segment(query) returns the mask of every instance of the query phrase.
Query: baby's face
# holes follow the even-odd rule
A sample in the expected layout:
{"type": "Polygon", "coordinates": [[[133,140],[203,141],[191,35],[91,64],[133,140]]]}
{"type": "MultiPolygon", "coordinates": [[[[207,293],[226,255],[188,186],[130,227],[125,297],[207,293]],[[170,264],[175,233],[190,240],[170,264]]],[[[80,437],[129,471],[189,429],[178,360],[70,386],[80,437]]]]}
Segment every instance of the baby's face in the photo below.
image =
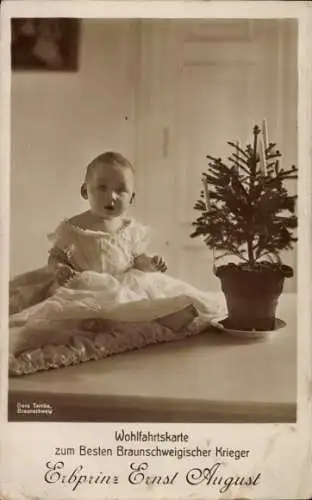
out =
{"type": "Polygon", "coordinates": [[[120,216],[126,212],[129,207],[134,188],[134,176],[131,169],[117,165],[98,165],[91,174],[86,184],[87,192],[91,210],[95,214],[106,219],[111,219],[120,216]]]}

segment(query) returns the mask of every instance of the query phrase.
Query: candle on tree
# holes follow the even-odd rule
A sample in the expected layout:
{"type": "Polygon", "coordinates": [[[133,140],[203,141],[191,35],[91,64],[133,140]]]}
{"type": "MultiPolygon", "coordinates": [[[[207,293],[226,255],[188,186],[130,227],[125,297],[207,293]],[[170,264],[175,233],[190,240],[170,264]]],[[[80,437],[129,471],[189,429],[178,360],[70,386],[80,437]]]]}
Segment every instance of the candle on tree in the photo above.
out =
{"type": "Polygon", "coordinates": [[[260,170],[265,177],[267,174],[267,163],[266,159],[264,142],[262,136],[260,136],[259,139],[259,149],[260,163],[259,161],[260,170]]]}
{"type": "Polygon", "coordinates": [[[266,119],[264,119],[262,125],[262,129],[264,144],[265,152],[268,148],[269,144],[268,132],[267,123],[266,119]]]}

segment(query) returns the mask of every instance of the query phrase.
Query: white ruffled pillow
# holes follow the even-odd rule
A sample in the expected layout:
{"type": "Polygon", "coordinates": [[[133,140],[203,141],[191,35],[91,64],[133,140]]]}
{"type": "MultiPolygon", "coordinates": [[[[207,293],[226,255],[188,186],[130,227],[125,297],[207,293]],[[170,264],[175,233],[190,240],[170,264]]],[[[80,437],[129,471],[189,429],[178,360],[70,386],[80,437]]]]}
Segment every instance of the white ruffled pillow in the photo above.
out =
{"type": "Polygon", "coordinates": [[[29,349],[15,354],[11,354],[9,360],[9,374],[11,377],[29,374],[35,372],[77,364],[88,361],[101,359],[116,354],[123,352],[142,348],[149,345],[158,343],[175,341],[199,334],[206,329],[209,323],[198,316],[188,327],[178,332],[175,332],[155,322],[123,323],[117,323],[107,331],[98,333],[86,332],[77,333],[70,338],[67,343],[58,345],[48,344],[44,346],[33,349],[29,349]]]}

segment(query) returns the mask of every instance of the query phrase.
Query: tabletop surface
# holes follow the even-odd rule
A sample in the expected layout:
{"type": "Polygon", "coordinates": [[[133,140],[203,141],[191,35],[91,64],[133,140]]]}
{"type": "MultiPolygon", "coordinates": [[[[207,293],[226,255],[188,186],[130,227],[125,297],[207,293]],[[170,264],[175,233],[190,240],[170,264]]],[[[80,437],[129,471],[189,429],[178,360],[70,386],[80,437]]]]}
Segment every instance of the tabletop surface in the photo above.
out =
{"type": "Polygon", "coordinates": [[[297,338],[296,315],[296,294],[284,294],[280,299],[277,316],[286,322],[286,326],[275,333],[270,340],[252,343],[236,339],[222,333],[214,334],[209,332],[181,341],[153,346],[97,361],[51,371],[38,373],[25,377],[10,379],[9,388],[11,393],[39,393],[48,395],[63,394],[91,397],[139,398],[147,401],[159,398],[172,401],[182,400],[207,402],[211,401],[231,403],[296,404],[296,350],[297,338]]]}

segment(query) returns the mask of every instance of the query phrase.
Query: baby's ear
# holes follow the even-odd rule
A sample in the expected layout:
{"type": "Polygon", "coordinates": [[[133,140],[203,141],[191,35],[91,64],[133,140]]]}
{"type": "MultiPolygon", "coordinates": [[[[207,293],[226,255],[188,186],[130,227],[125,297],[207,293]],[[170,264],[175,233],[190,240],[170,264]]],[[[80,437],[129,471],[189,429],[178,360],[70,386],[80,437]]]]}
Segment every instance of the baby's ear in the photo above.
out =
{"type": "Polygon", "coordinates": [[[134,202],[135,198],[135,193],[132,193],[130,200],[130,204],[132,204],[134,202]]]}
{"type": "Polygon", "coordinates": [[[81,187],[81,195],[83,199],[87,200],[88,198],[87,190],[85,182],[81,187]]]}

